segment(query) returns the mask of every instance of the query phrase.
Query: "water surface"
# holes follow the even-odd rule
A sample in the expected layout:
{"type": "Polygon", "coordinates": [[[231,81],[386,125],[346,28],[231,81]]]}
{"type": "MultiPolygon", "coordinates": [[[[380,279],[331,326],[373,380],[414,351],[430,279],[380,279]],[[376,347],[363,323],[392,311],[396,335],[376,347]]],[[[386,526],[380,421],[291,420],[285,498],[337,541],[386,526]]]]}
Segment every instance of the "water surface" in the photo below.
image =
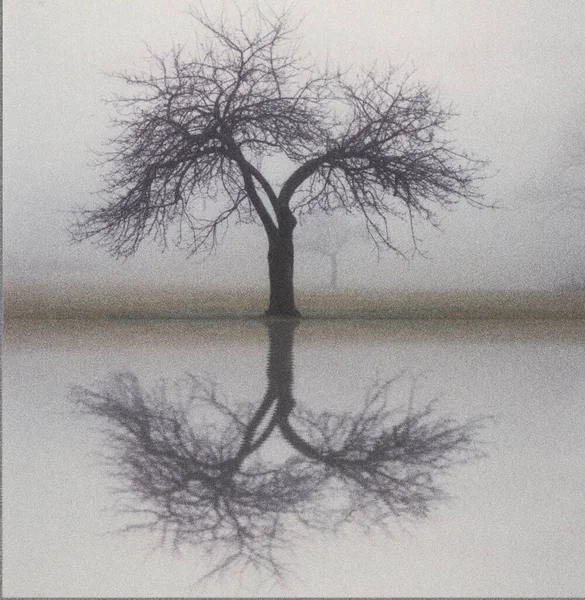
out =
{"type": "MultiPolygon", "coordinates": [[[[222,595],[361,596],[581,596],[585,591],[584,493],[585,489],[585,324],[581,321],[303,321],[295,330],[290,349],[270,364],[270,329],[261,321],[13,321],[7,322],[5,334],[3,430],[4,594],[10,596],[109,597],[222,595]],[[120,502],[115,490],[128,485],[103,460],[112,449],[100,418],[76,415],[71,388],[101,390],[115,373],[129,373],[147,395],[165,378],[170,402],[179,403],[186,377],[194,377],[214,389],[225,406],[253,418],[275,381],[288,380],[273,396],[293,398],[291,423],[302,438],[330,455],[339,439],[327,446],[308,422],[358,418],[371,391],[393,379],[384,399],[388,408],[396,408],[395,422],[436,398],[430,423],[449,417],[460,426],[485,416],[495,416],[472,434],[476,444],[466,464],[456,465],[437,480],[444,495],[413,511],[404,510],[380,530],[375,521],[351,520],[337,531],[293,524],[293,541],[278,558],[288,572],[282,579],[269,569],[230,569],[200,584],[200,578],[217,566],[218,556],[187,544],[177,556],[167,545],[156,550],[157,532],[115,533],[128,524],[128,516],[112,510],[120,502]]],[[[312,467],[336,469],[286,439],[286,421],[275,418],[270,438],[258,445],[259,461],[291,461],[315,487],[312,467]]],[[[249,444],[254,445],[270,427],[271,419],[285,405],[271,403],[249,444]]],[[[200,431],[212,431],[211,417],[202,413],[189,421],[200,431]]],[[[345,487],[336,498],[325,494],[320,500],[339,510],[345,487]]]]}

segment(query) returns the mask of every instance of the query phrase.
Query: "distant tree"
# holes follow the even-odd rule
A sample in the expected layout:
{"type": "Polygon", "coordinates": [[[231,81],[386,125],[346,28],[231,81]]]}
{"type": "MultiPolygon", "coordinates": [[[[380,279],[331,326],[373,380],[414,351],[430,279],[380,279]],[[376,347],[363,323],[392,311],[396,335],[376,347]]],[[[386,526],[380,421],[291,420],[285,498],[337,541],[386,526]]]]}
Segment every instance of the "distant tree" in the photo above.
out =
{"type": "Polygon", "coordinates": [[[555,214],[560,210],[572,210],[585,211],[585,119],[584,115],[585,103],[575,111],[574,117],[561,130],[560,138],[549,148],[548,166],[541,175],[527,185],[525,193],[532,199],[550,208],[551,214],[555,214]]]}
{"type": "Polygon", "coordinates": [[[585,211],[585,118],[584,114],[585,104],[582,104],[576,112],[575,118],[569,125],[558,168],[559,176],[556,183],[556,188],[551,191],[558,193],[562,200],[570,207],[585,211]]]}
{"type": "Polygon", "coordinates": [[[558,291],[565,292],[585,292],[585,275],[582,274],[580,275],[573,273],[570,277],[558,284],[556,288],[558,291]]]}
{"type": "MultiPolygon", "coordinates": [[[[572,219],[585,224],[585,103],[581,103],[564,125],[560,127],[558,136],[547,148],[548,155],[546,164],[539,175],[524,183],[520,196],[548,220],[565,219],[569,213],[572,219]]],[[[581,292],[585,290],[585,271],[582,267],[558,273],[558,282],[555,288],[559,291],[581,292]]],[[[563,228],[566,221],[561,221],[563,228]]]]}
{"type": "Polygon", "coordinates": [[[389,519],[404,515],[424,516],[444,495],[437,478],[458,464],[479,456],[475,437],[484,422],[480,419],[463,423],[436,417],[433,404],[415,410],[412,394],[403,413],[389,406],[388,397],[397,378],[372,385],[358,414],[318,412],[299,407],[293,396],[292,346],[295,322],[270,322],[267,390],[259,405],[233,405],[220,396],[214,383],[191,375],[174,385],[162,384],[152,392],[145,391],[131,372],[114,375],[97,389],[73,388],[72,396],[82,411],[107,423],[108,440],[112,448],[111,458],[121,484],[120,490],[129,500],[126,511],[140,519],[126,529],[144,529],[160,533],[163,545],[168,540],[176,550],[188,544],[208,551],[215,559],[215,566],[207,575],[248,568],[277,577],[284,575],[281,557],[302,530],[333,531],[353,522],[368,529],[388,527],[389,519]],[[263,445],[276,430],[298,454],[278,461],[271,457],[263,445]]]}
{"type": "Polygon", "coordinates": [[[399,78],[393,68],[380,73],[372,69],[354,75],[320,68],[304,59],[290,40],[295,28],[288,25],[288,15],[268,16],[258,13],[252,25],[242,13],[233,28],[224,18],[215,21],[203,12],[192,15],[210,36],[192,56],[180,47],[165,55],[151,55],[151,70],[145,74],[124,74],[120,76],[134,91],[116,100],[119,132],[112,141],[113,151],[104,158],[108,168],[105,206],[81,212],[72,232],[74,240],[94,239],[117,257],[133,255],[145,238],[153,238],[164,246],[171,241],[193,253],[214,247],[228,222],[260,222],[267,235],[270,290],[268,314],[297,315],[293,282],[294,260],[293,234],[299,214],[338,210],[361,215],[375,244],[400,252],[388,228],[388,219],[403,219],[413,227],[417,218],[434,223],[435,213],[462,200],[478,205],[483,199],[475,184],[484,164],[455,148],[445,133],[453,112],[439,104],[432,89],[411,82],[411,76],[399,78]],[[275,155],[287,160],[291,172],[279,187],[270,181],[261,159],[275,155]]]}
{"type": "Polygon", "coordinates": [[[338,219],[328,215],[323,215],[312,219],[302,226],[301,233],[297,240],[297,246],[298,250],[315,254],[327,258],[330,265],[330,287],[335,290],[338,284],[339,258],[342,252],[351,244],[363,238],[363,230],[345,219],[338,219]]]}

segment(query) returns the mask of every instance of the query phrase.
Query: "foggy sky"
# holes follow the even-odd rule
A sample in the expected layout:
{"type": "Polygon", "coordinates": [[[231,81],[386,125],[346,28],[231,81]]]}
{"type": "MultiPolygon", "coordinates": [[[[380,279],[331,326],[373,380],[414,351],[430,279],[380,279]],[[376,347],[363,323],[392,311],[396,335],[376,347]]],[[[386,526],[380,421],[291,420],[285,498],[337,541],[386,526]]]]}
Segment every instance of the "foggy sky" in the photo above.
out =
{"type": "MultiPolygon", "coordinates": [[[[425,226],[418,231],[429,260],[416,256],[410,263],[388,253],[380,261],[364,242],[354,243],[340,263],[340,284],[346,286],[461,288],[548,289],[584,272],[585,212],[559,208],[558,198],[537,199],[531,190],[563,176],[562,168],[567,141],[575,130],[585,135],[581,112],[585,89],[585,3],[581,1],[476,1],[362,0],[359,5],[350,0],[297,0],[294,14],[305,17],[298,36],[303,50],[315,58],[327,56],[344,67],[388,62],[416,72],[415,78],[436,88],[445,104],[454,103],[460,117],[452,122],[456,144],[491,162],[483,188],[488,200],[499,203],[501,210],[479,210],[464,206],[445,215],[440,232],[425,226]]],[[[233,227],[215,256],[186,260],[180,252],[161,253],[148,245],[127,262],[116,261],[90,244],[69,245],[66,227],[75,206],[93,207],[100,201],[92,194],[101,187],[99,170],[91,166],[94,150],[109,136],[108,121],[115,111],[102,101],[125,89],[107,74],[147,68],[145,43],[158,53],[194,40],[194,22],[186,13],[191,3],[183,0],[8,0],[4,2],[4,270],[6,282],[19,280],[44,281],[57,286],[86,278],[124,286],[139,282],[181,281],[198,285],[217,283],[267,285],[264,233],[258,226],[233,227]]],[[[327,284],[327,262],[305,253],[297,253],[297,285],[327,284]]],[[[202,2],[213,11],[215,2],[202,2]]]]}

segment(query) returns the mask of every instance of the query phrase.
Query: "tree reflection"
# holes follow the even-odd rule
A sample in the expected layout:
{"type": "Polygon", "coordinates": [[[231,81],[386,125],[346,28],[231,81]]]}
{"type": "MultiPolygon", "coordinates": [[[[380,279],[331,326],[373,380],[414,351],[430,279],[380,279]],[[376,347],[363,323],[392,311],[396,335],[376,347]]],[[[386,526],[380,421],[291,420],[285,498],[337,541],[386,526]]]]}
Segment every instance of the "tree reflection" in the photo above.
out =
{"type": "Polygon", "coordinates": [[[216,559],[216,566],[208,575],[231,568],[250,568],[277,576],[283,575],[282,553],[303,530],[334,531],[350,523],[386,529],[392,517],[404,515],[424,516],[443,495],[438,477],[456,465],[479,456],[476,434],[485,423],[485,418],[462,423],[436,416],[433,402],[415,410],[413,389],[402,401],[405,409],[392,408],[389,400],[400,376],[373,384],[358,414],[314,411],[297,403],[293,396],[293,339],[296,322],[292,320],[270,321],[266,393],[259,406],[248,404],[233,405],[221,396],[214,382],[192,375],[171,383],[163,381],[149,393],[132,373],[116,373],[95,389],[75,387],[72,396],[84,413],[98,417],[104,422],[122,493],[132,500],[128,511],[141,518],[126,529],[146,529],[161,533],[161,543],[170,542],[176,550],[188,544],[204,548],[216,559]],[[295,452],[290,456],[271,456],[265,451],[268,438],[279,434],[295,452]]]}

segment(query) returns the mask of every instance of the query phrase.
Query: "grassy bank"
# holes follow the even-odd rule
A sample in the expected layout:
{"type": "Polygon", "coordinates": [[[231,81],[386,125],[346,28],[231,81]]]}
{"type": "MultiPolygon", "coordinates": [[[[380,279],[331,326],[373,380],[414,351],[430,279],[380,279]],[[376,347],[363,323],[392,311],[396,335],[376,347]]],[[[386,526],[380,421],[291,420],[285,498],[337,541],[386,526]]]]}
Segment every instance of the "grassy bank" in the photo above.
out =
{"type": "MultiPolygon", "coordinates": [[[[209,289],[202,291],[179,287],[156,289],[148,288],[101,288],[94,285],[57,288],[44,285],[27,286],[22,284],[4,286],[4,318],[181,318],[254,317],[262,315],[267,305],[267,293],[262,290],[209,289]]],[[[337,293],[301,291],[297,292],[297,305],[306,318],[432,319],[585,318],[585,293],[507,292],[443,292],[390,292],[345,290],[337,293]]]]}

